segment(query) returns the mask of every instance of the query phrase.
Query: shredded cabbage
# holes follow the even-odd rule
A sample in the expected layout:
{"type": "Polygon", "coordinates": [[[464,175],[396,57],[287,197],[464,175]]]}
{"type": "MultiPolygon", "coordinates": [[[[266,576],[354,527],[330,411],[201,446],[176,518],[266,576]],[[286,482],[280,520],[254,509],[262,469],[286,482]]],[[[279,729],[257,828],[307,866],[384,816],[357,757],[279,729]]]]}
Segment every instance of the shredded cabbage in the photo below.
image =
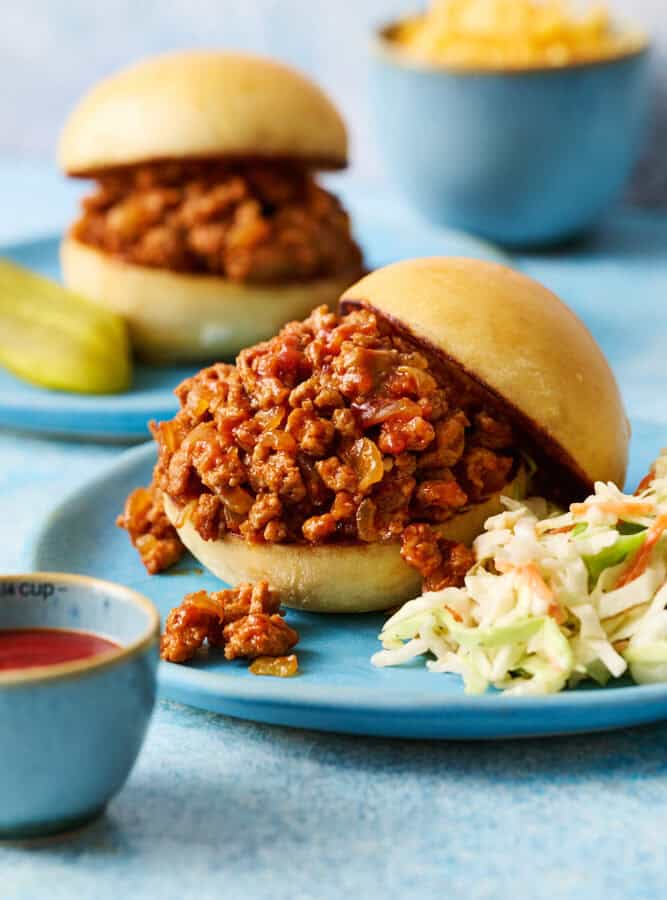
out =
{"type": "Polygon", "coordinates": [[[461,675],[467,693],[478,694],[492,687],[509,694],[531,695],[554,693],[590,678],[601,685],[628,672],[638,684],[667,680],[667,450],[663,450],[637,495],[625,495],[613,483],[596,483],[594,494],[562,515],[539,498],[520,501],[503,497],[504,511],[488,520],[473,546],[476,562],[466,576],[464,587],[428,592],[406,604],[386,622],[380,636],[384,649],[371,658],[375,666],[393,666],[424,655],[429,671],[461,675]]]}

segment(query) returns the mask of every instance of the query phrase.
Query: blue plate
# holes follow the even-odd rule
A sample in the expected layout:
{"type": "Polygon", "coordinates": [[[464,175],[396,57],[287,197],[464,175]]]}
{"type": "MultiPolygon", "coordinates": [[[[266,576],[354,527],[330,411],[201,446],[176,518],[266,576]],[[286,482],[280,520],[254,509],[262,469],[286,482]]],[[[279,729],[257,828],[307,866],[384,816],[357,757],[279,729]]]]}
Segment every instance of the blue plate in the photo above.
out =
{"type": "MultiPolygon", "coordinates": [[[[29,385],[0,369],[0,427],[100,440],[134,441],[146,439],[148,420],[171,417],[177,406],[172,389],[201,366],[155,367],[136,365],[131,390],[121,395],[87,396],[50,391],[29,385]]],[[[506,261],[506,257],[491,245],[462,233],[420,225],[390,209],[376,197],[364,194],[359,198],[350,193],[345,201],[354,218],[356,232],[365,252],[367,263],[374,268],[402,258],[433,255],[460,255],[506,261]]],[[[59,238],[50,238],[6,247],[0,253],[29,268],[54,278],[60,278],[58,254],[59,238]]]]}
{"type": "MultiPolygon", "coordinates": [[[[243,662],[230,663],[213,654],[188,665],[160,664],[158,679],[161,696],[217,712],[266,723],[361,734],[418,738],[487,738],[532,736],[602,730],[644,723],[667,717],[667,685],[582,689],[544,698],[507,697],[496,694],[468,698],[457,676],[430,674],[419,661],[402,668],[375,670],[369,658],[379,647],[377,640],[382,616],[332,617],[288,612],[288,621],[300,631],[300,675],[286,680],[252,676],[243,662]]],[[[37,570],[61,570],[88,574],[126,584],[153,599],[164,615],[189,591],[219,589],[220,583],[187,557],[171,574],[148,577],[125,534],[114,526],[114,519],[130,489],[149,482],[155,458],[153,445],[133,448],[54,511],[40,529],[29,552],[28,566],[37,570]]],[[[630,477],[636,480],[647,467],[659,441],[660,428],[645,423],[636,428],[637,446],[630,477]]]]}

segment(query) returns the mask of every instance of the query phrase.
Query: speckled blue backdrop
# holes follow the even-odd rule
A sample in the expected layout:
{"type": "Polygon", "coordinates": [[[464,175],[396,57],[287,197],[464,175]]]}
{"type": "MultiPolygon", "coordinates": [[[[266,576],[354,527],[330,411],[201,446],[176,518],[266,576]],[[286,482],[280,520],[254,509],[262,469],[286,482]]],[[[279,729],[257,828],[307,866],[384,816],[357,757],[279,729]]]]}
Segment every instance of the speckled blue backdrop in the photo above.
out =
{"type": "MultiPolygon", "coordinates": [[[[493,898],[654,900],[665,895],[667,860],[663,831],[667,801],[667,724],[590,737],[482,744],[389,741],[317,734],[244,723],[162,702],[135,771],[104,819],[77,835],[32,846],[0,845],[0,899],[5,900],[86,900],[214,898],[297,900],[424,898],[493,898]]],[[[667,443],[667,369],[662,309],[667,286],[667,218],[617,212],[597,240],[568,252],[522,260],[574,304],[598,310],[591,325],[619,360],[619,372],[642,442],[667,443]]],[[[120,453],[120,449],[0,434],[0,570],[18,567],[25,538],[41,515],[65,493],[120,453]]],[[[56,227],[70,216],[73,196],[47,170],[0,165],[0,241],[56,227]]]]}
{"type": "MultiPolygon", "coordinates": [[[[601,736],[481,745],[413,743],[320,735],[247,724],[164,703],[159,708],[137,768],[105,818],[77,836],[32,847],[0,846],[0,899],[5,900],[109,900],[119,898],[336,898],[510,898],[658,898],[666,894],[667,866],[663,827],[667,798],[667,724],[601,736]]],[[[378,153],[368,126],[365,93],[365,28],[413,4],[395,0],[259,0],[239,3],[232,0],[100,0],[8,0],[2,4],[0,46],[0,153],[49,158],[63,116],[91,80],[145,53],[176,47],[222,44],[278,54],[316,75],[344,108],[352,126],[356,167],[367,174],[379,171],[378,153]]],[[[667,291],[667,219],[642,227],[630,220],[616,227],[616,248],[590,269],[585,248],[567,262],[558,256],[532,262],[572,303],[593,293],[602,304],[607,285],[616,287],[629,266],[635,280],[606,322],[608,339],[626,331],[623,382],[646,437],[665,444],[667,366],[662,335],[652,338],[667,291]],[[651,308],[650,321],[637,322],[636,309],[644,303],[651,308]]],[[[23,544],[35,521],[62,495],[117,454],[120,450],[0,434],[0,570],[17,567],[23,544]]],[[[0,164],[0,242],[50,232],[67,219],[73,193],[39,166],[0,164]]],[[[663,150],[656,142],[638,193],[651,203],[667,198],[663,150]]],[[[646,20],[657,30],[659,45],[667,43],[663,0],[616,0],[616,6],[646,20]]]]}

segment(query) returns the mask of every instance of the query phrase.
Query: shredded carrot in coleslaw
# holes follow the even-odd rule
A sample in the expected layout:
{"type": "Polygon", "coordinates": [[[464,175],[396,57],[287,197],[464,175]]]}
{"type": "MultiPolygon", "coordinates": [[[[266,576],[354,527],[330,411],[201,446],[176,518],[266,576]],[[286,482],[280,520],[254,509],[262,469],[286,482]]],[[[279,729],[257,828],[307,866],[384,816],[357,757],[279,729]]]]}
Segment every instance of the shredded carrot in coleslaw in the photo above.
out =
{"type": "Polygon", "coordinates": [[[641,500],[633,498],[625,498],[621,500],[605,500],[599,501],[594,497],[582,503],[573,503],[569,509],[574,516],[586,516],[593,508],[603,513],[615,516],[619,519],[641,516],[649,516],[655,513],[655,502],[641,500]]]}
{"type": "Polygon", "coordinates": [[[632,582],[639,577],[645,572],[648,565],[655,546],[667,529],[667,514],[661,514],[648,530],[645,541],[630,564],[627,570],[622,574],[617,583],[617,588],[623,587],[632,582]]]}
{"type": "Polygon", "coordinates": [[[635,495],[639,495],[649,488],[651,484],[655,477],[655,470],[652,468],[647,474],[640,482],[635,492],[635,495]]]}
{"type": "Polygon", "coordinates": [[[536,596],[548,603],[552,602],[554,598],[553,591],[548,587],[535,563],[514,564],[506,559],[495,557],[494,564],[497,571],[502,574],[513,573],[516,577],[518,583],[526,587],[536,596]]]}

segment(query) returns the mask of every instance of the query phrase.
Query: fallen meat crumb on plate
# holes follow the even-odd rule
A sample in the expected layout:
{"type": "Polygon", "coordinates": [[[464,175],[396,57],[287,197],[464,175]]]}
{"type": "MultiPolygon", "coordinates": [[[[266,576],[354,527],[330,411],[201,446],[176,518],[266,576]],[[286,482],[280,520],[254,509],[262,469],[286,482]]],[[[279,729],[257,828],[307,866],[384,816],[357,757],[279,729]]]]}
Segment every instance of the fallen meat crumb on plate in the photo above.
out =
{"type": "MultiPolygon", "coordinates": [[[[200,591],[186,595],[181,604],[169,613],[161,641],[161,656],[165,661],[180,663],[190,660],[203,645],[222,648],[226,658],[271,659],[283,657],[298,643],[299,634],[284,621],[278,595],[271,591],[267,582],[262,581],[253,585],[245,583],[236,588],[209,593],[200,591]]],[[[294,674],[296,670],[285,673],[294,674]]]]}

